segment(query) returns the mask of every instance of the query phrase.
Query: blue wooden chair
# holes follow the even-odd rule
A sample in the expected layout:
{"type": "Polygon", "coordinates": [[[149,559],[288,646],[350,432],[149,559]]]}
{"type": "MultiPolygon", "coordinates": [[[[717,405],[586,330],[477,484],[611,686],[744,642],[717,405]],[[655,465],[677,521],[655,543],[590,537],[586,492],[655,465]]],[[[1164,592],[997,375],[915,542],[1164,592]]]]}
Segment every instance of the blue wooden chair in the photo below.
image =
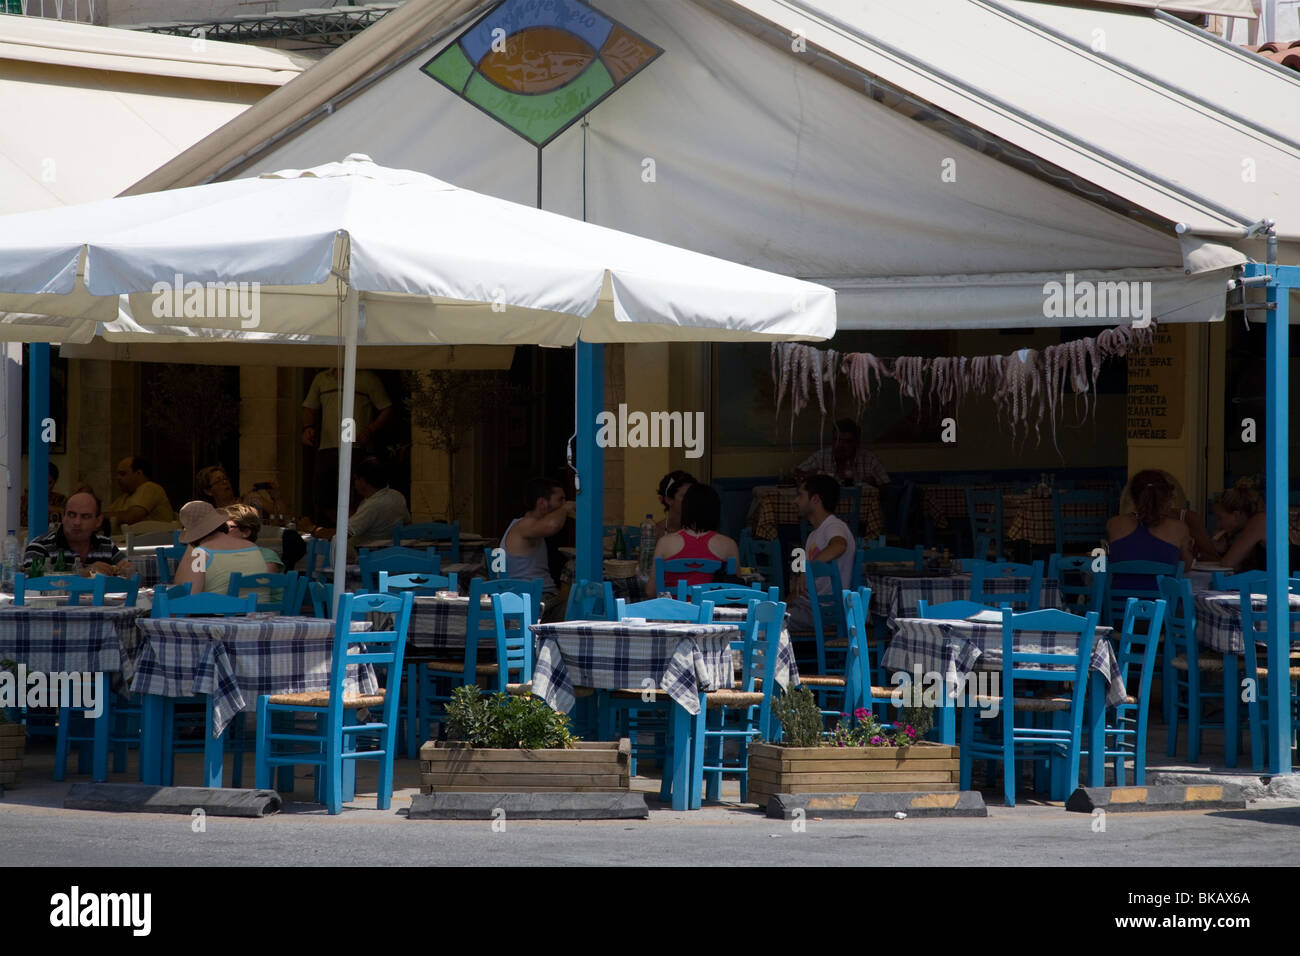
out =
{"type": "Polygon", "coordinates": [[[307,580],[307,595],[310,600],[314,617],[325,618],[330,617],[330,597],[332,589],[330,585],[316,580],[307,580]]]}
{"type": "Polygon", "coordinates": [[[137,573],[125,578],[109,576],[105,576],[105,595],[121,594],[125,596],[123,607],[137,607],[138,593],[142,579],[141,574],[137,573]]]}
{"type": "Polygon", "coordinates": [[[1109,516],[1114,513],[1111,495],[1105,491],[1095,490],[1053,490],[1052,501],[1056,553],[1064,554],[1068,543],[1086,543],[1089,550],[1106,539],[1106,526],[1109,516]],[[1096,513],[1068,514],[1068,508],[1082,506],[1096,513]]]}
{"type": "Polygon", "coordinates": [[[1053,799],[1063,799],[1078,787],[1084,697],[1098,615],[1092,612],[1084,618],[1051,608],[1019,614],[1003,614],[1000,716],[980,719],[990,733],[975,735],[976,706],[962,707],[960,745],[960,789],[970,790],[974,759],[1004,761],[1004,794],[1006,806],[1015,806],[1016,761],[1052,758],[1063,762],[1064,772],[1058,775],[1065,787],[1052,794],[1053,799]],[[1057,638],[1054,653],[1017,651],[1015,637],[1021,632],[1051,632],[1068,639],[1057,638]],[[1049,726],[1016,726],[1015,713],[1062,715],[1049,726]],[[1055,684],[1061,688],[1056,695],[1020,696],[1015,691],[1029,686],[1046,689],[1055,684]]]}
{"type": "Polygon", "coordinates": [[[262,790],[271,787],[273,768],[304,764],[316,767],[318,786],[329,814],[340,814],[343,803],[354,798],[355,770],[347,772],[344,765],[367,758],[378,761],[377,808],[386,811],[391,803],[396,735],[396,712],[400,679],[413,599],[412,594],[343,594],[338,602],[329,692],[259,696],[258,701],[258,724],[256,754],[256,786],[262,790]],[[368,664],[384,670],[386,690],[374,695],[345,695],[346,670],[350,664],[368,664]],[[393,614],[392,630],[352,633],[350,624],[376,612],[393,614]],[[316,714],[318,725],[310,731],[280,723],[276,718],[283,714],[287,723],[295,713],[316,714]],[[357,711],[363,708],[380,713],[380,721],[358,724],[357,711]],[[377,741],[378,749],[360,750],[357,746],[365,740],[377,741]],[[355,646],[361,653],[348,653],[355,646]]]}
{"type": "Polygon", "coordinates": [[[983,559],[987,553],[987,548],[983,551],[979,550],[979,540],[983,535],[993,548],[995,555],[1001,556],[1003,544],[1003,502],[1002,491],[995,489],[974,489],[969,487],[964,490],[971,529],[972,540],[976,542],[976,548],[973,553],[976,558],[983,559]]]}
{"type": "Polygon", "coordinates": [[[865,538],[857,538],[854,558],[851,584],[854,588],[862,584],[866,565],[874,563],[896,563],[911,562],[915,571],[922,571],[925,566],[923,547],[918,545],[911,549],[898,547],[872,546],[865,538]]]}
{"type": "Polygon", "coordinates": [[[751,529],[745,528],[740,533],[738,544],[741,566],[754,568],[763,575],[765,582],[778,588],[779,593],[784,593],[785,562],[782,554],[779,539],[754,539],[751,529]]]}
{"type": "MultiPolygon", "coordinates": [[[[325,582],[332,575],[332,541],[314,537],[307,540],[304,570],[304,576],[311,581],[325,582]]],[[[331,609],[327,606],[326,613],[317,616],[328,617],[331,609]]]]}
{"type": "Polygon", "coordinates": [[[449,523],[431,522],[406,525],[400,524],[394,528],[392,541],[394,546],[401,546],[404,540],[431,541],[449,541],[449,563],[461,563],[460,534],[460,521],[449,523]]]}
{"type": "Polygon", "coordinates": [[[534,636],[530,628],[535,621],[530,594],[503,592],[491,595],[496,646],[496,664],[481,665],[482,671],[490,680],[494,678],[497,692],[525,695],[530,694],[534,659],[534,636]],[[516,670],[520,676],[513,682],[510,677],[516,670]]]}
{"type": "Polygon", "coordinates": [[[1071,613],[1102,612],[1108,572],[1091,570],[1095,559],[1091,556],[1065,556],[1054,552],[1049,558],[1046,574],[1046,579],[1056,581],[1062,602],[1071,613]]]}
{"type": "MultiPolygon", "coordinates": [[[[1166,605],[1165,600],[1141,601],[1130,597],[1126,606],[1117,654],[1117,661],[1126,687],[1131,688],[1132,672],[1135,666],[1138,672],[1137,693],[1129,694],[1125,701],[1106,710],[1104,757],[1115,762],[1115,786],[1126,786],[1125,762],[1131,759],[1133,763],[1134,786],[1145,786],[1148,717],[1151,685],[1166,605]]],[[[1081,752],[1085,756],[1088,752],[1085,747],[1081,752]]],[[[1105,782],[1092,781],[1100,785],[1105,782]]]]}
{"type": "Polygon", "coordinates": [[[1150,561],[1108,561],[1106,586],[1101,615],[1103,623],[1117,629],[1121,626],[1128,598],[1132,597],[1144,601],[1157,600],[1160,596],[1157,577],[1166,576],[1178,578],[1183,576],[1183,565],[1181,561],[1174,565],[1150,561]]]}
{"type": "Polygon", "coordinates": [[[824,717],[841,717],[846,713],[851,714],[859,707],[877,710],[885,714],[892,693],[880,682],[878,674],[880,667],[879,641],[874,649],[869,638],[866,610],[869,606],[871,590],[864,587],[856,591],[844,590],[839,593],[840,611],[846,643],[846,652],[843,673],[816,674],[800,672],[799,685],[809,688],[816,694],[835,694],[841,698],[841,709],[822,707],[821,712],[824,717]]]}
{"type": "Polygon", "coordinates": [[[742,665],[739,686],[706,692],[706,706],[695,718],[695,752],[692,759],[691,808],[699,807],[701,776],[706,786],[705,798],[712,801],[719,800],[722,774],[739,774],[740,802],[747,803],[749,743],[755,739],[771,740],[774,722],[771,705],[776,686],[775,671],[786,608],[782,602],[752,600],[748,605],[740,643],[742,665]],[[728,764],[724,758],[725,740],[738,741],[737,761],[728,764]]]}
{"type": "MultiPolygon", "coordinates": [[[[625,732],[631,744],[630,774],[636,776],[638,758],[654,756],[665,769],[661,786],[661,799],[668,801],[671,788],[671,774],[666,771],[667,763],[668,713],[674,702],[662,688],[629,688],[617,690],[599,690],[596,696],[598,738],[604,740],[615,739],[616,726],[620,716],[625,722],[625,732]],[[640,745],[639,738],[642,734],[654,734],[654,743],[648,747],[640,745]],[[651,691],[652,701],[643,700],[647,691],[651,691]]],[[[714,604],[707,599],[696,605],[663,597],[631,604],[620,598],[615,600],[615,619],[639,618],[660,622],[711,623],[714,604]]]]}
{"type": "Polygon", "coordinates": [[[238,572],[231,573],[226,593],[230,596],[243,597],[245,593],[251,593],[256,602],[256,610],[262,612],[276,612],[282,615],[296,615],[300,613],[305,596],[307,580],[294,571],[284,573],[245,574],[238,572]]]}
{"type": "MultiPolygon", "coordinates": [[[[838,567],[835,562],[819,562],[809,561],[806,565],[806,583],[813,626],[811,634],[815,642],[815,674],[822,676],[842,676],[843,663],[848,651],[847,633],[841,596],[843,589],[840,582],[838,567]],[[821,580],[828,580],[829,588],[819,591],[818,586],[821,580]],[[835,636],[829,638],[828,631],[833,627],[835,636]]],[[[830,694],[819,692],[819,702],[825,707],[830,694]]],[[[797,636],[805,639],[808,632],[791,631],[791,640],[797,636]]],[[[827,710],[827,714],[839,712],[827,710]]]]}
{"type": "MultiPolygon", "coordinates": [[[[1265,592],[1266,584],[1260,583],[1251,588],[1243,587],[1240,592],[1245,665],[1243,677],[1253,680],[1256,693],[1246,701],[1249,722],[1253,770],[1258,773],[1263,772],[1268,751],[1267,743],[1272,724],[1269,718],[1269,705],[1271,694],[1285,692],[1290,703],[1289,721],[1282,724],[1283,728],[1290,726],[1290,742],[1294,745],[1295,726],[1300,722],[1300,694],[1296,693],[1300,680],[1300,610],[1292,608],[1288,615],[1289,622],[1287,672],[1280,680],[1268,670],[1266,656],[1262,667],[1259,658],[1267,653],[1258,649],[1257,642],[1267,642],[1267,610],[1263,607],[1255,609],[1253,595],[1265,592]]],[[[1288,595],[1300,595],[1300,578],[1289,578],[1288,595]]]]}
{"type": "Polygon", "coordinates": [[[1030,611],[1037,611],[1040,607],[1044,569],[1041,560],[1026,565],[1010,562],[977,561],[963,561],[963,569],[971,574],[971,585],[969,599],[977,603],[996,607],[1009,603],[1015,610],[1018,606],[1030,611]],[[1027,587],[1015,590],[1010,582],[1016,580],[1027,581],[1027,587]]]}
{"type": "Polygon", "coordinates": [[[615,602],[612,585],[609,581],[596,582],[583,580],[575,583],[570,589],[566,605],[565,620],[616,620],[615,602]]]}
{"type": "MultiPolygon", "coordinates": [[[[841,487],[840,492],[840,500],[837,506],[836,511],[849,527],[851,532],[855,537],[862,534],[861,511],[862,488],[859,484],[849,487],[841,487]]],[[[807,541],[807,536],[805,535],[802,540],[807,541]]]]}
{"type": "MultiPolygon", "coordinates": [[[[682,559],[666,559],[658,557],[654,558],[655,594],[667,593],[669,589],[665,582],[665,573],[684,574],[715,574],[723,568],[723,561],[716,560],[688,558],[682,559]]],[[[727,574],[734,575],[737,567],[736,558],[728,558],[725,565],[727,574]]]]}
{"type": "Polygon", "coordinates": [[[377,576],[377,593],[395,593],[409,591],[415,596],[435,596],[442,591],[459,592],[458,576],[454,571],[447,575],[411,573],[405,574],[394,574],[387,571],[378,571],[377,576]]]}
{"type": "Polygon", "coordinates": [[[104,606],[107,585],[107,576],[99,574],[87,577],[71,574],[48,575],[32,578],[20,572],[14,575],[14,606],[19,607],[25,606],[28,592],[39,594],[59,593],[68,596],[68,605],[79,606],[83,595],[91,597],[90,606],[104,606]]]}
{"type": "Polygon", "coordinates": [[[173,564],[179,562],[184,556],[189,545],[179,543],[171,547],[162,547],[155,550],[155,560],[157,565],[160,585],[170,585],[174,579],[174,573],[173,564]]]}
{"type": "MultiPolygon", "coordinates": [[[[410,759],[417,759],[421,729],[427,729],[429,723],[422,724],[420,718],[420,698],[421,664],[424,659],[412,654],[407,654],[398,707],[398,723],[402,731],[399,738],[404,742],[406,755],[410,759]]],[[[377,593],[411,593],[413,597],[432,596],[443,590],[458,591],[458,578],[455,572],[445,576],[429,574],[393,574],[380,570],[377,574],[377,593]]]]}
{"type": "Polygon", "coordinates": [[[362,587],[366,591],[374,591],[376,587],[376,575],[380,570],[396,574],[412,573],[438,575],[441,571],[441,559],[433,545],[423,550],[396,546],[375,550],[363,548],[358,551],[358,558],[362,587]]]}
{"type": "Polygon", "coordinates": [[[935,604],[931,604],[923,599],[918,600],[918,617],[924,619],[955,620],[963,620],[987,610],[996,610],[998,608],[968,600],[957,600],[935,604]]]}
{"type": "Polygon", "coordinates": [[[1197,620],[1192,585],[1190,579],[1161,576],[1158,580],[1159,594],[1165,602],[1165,649],[1162,674],[1164,708],[1167,731],[1167,756],[1176,755],[1180,723],[1185,717],[1187,724],[1187,759],[1192,762],[1199,760],[1203,729],[1223,729],[1225,741],[1225,766],[1237,766],[1244,716],[1238,694],[1240,663],[1238,655],[1222,655],[1199,646],[1197,638],[1197,620]],[[1217,700],[1223,708],[1222,719],[1209,723],[1203,716],[1206,701],[1217,700]]]}
{"type": "Polygon", "coordinates": [[[1261,593],[1267,582],[1267,572],[1260,570],[1255,570],[1235,573],[1219,571],[1213,573],[1211,579],[1211,590],[1218,591],[1257,591],[1261,593]]]}
{"type": "Polygon", "coordinates": [[[678,581],[677,600],[696,604],[706,599],[712,601],[715,606],[747,606],[752,601],[779,603],[779,591],[774,585],[765,591],[761,588],[749,587],[719,583],[705,584],[687,587],[684,581],[678,581]]]}

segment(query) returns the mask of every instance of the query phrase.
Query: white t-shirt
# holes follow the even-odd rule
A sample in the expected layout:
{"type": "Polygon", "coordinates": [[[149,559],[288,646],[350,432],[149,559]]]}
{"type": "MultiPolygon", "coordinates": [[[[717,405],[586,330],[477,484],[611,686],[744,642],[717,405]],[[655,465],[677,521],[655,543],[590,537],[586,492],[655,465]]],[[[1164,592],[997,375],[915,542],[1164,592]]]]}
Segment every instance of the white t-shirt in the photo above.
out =
{"type": "MultiPolygon", "coordinates": [[[[819,553],[827,547],[833,538],[842,537],[846,544],[844,552],[836,560],[842,588],[852,586],[851,577],[856,545],[854,537],[846,523],[836,515],[829,515],[809,536],[806,548],[808,562],[817,561],[819,553]]],[[[831,594],[830,581],[821,578],[817,583],[818,594],[831,594]]]]}

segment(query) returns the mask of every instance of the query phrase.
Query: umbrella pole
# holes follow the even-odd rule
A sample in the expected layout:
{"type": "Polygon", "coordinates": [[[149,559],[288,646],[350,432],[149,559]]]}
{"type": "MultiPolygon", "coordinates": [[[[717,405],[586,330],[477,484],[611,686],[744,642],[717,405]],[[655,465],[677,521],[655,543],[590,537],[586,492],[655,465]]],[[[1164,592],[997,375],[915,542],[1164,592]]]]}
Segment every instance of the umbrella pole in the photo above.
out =
{"type": "Polygon", "coordinates": [[[363,308],[360,304],[358,291],[350,287],[345,298],[345,343],[340,430],[336,531],[334,541],[334,572],[332,608],[337,608],[339,598],[345,588],[347,557],[348,521],[352,459],[352,448],[356,430],[354,417],[355,403],[356,356],[359,326],[363,308]]]}

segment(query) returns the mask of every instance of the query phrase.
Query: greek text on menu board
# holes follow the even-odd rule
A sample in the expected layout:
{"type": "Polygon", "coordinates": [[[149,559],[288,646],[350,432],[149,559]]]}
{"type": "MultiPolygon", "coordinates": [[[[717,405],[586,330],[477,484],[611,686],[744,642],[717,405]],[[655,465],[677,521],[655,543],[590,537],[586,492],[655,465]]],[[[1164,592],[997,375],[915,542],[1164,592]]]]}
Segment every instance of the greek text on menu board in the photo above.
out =
{"type": "Polygon", "coordinates": [[[1170,327],[1158,327],[1152,345],[1129,354],[1127,362],[1127,439],[1164,440],[1180,438],[1182,433],[1184,375],[1179,367],[1181,347],[1181,331],[1170,327]]]}

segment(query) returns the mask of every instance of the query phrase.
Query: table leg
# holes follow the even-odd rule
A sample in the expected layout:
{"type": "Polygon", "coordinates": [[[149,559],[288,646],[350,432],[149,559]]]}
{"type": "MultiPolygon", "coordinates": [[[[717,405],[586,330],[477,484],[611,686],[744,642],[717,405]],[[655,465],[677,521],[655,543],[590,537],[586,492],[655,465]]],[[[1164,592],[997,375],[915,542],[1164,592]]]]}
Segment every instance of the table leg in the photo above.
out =
{"type": "Polygon", "coordinates": [[[204,787],[221,788],[223,784],[223,755],[225,736],[225,731],[215,738],[211,732],[214,725],[213,702],[213,695],[205,695],[206,707],[206,718],[204,728],[204,787]]]}
{"type": "Polygon", "coordinates": [[[143,783],[158,786],[162,784],[162,751],[165,698],[151,694],[141,694],[141,741],[140,749],[141,777],[143,783]]]}
{"type": "Polygon", "coordinates": [[[1106,698],[1108,687],[1106,677],[1100,671],[1090,671],[1091,688],[1086,698],[1085,727],[1088,749],[1088,774],[1089,784],[1094,787],[1102,787],[1105,783],[1105,730],[1106,698]]]}
{"type": "Polygon", "coordinates": [[[702,802],[701,791],[703,783],[702,772],[704,756],[705,730],[707,719],[706,697],[705,693],[699,693],[699,712],[692,720],[692,741],[688,809],[700,809],[702,802]]]}
{"type": "Polygon", "coordinates": [[[107,780],[107,770],[110,729],[112,718],[111,706],[107,698],[108,688],[107,674],[100,672],[92,677],[96,682],[96,698],[101,704],[101,713],[93,721],[92,782],[103,782],[107,780]]]}
{"type": "Polygon", "coordinates": [[[692,752],[692,729],[694,717],[675,701],[671,708],[672,780],[671,807],[675,810],[689,810],[690,771],[692,752]]]}

